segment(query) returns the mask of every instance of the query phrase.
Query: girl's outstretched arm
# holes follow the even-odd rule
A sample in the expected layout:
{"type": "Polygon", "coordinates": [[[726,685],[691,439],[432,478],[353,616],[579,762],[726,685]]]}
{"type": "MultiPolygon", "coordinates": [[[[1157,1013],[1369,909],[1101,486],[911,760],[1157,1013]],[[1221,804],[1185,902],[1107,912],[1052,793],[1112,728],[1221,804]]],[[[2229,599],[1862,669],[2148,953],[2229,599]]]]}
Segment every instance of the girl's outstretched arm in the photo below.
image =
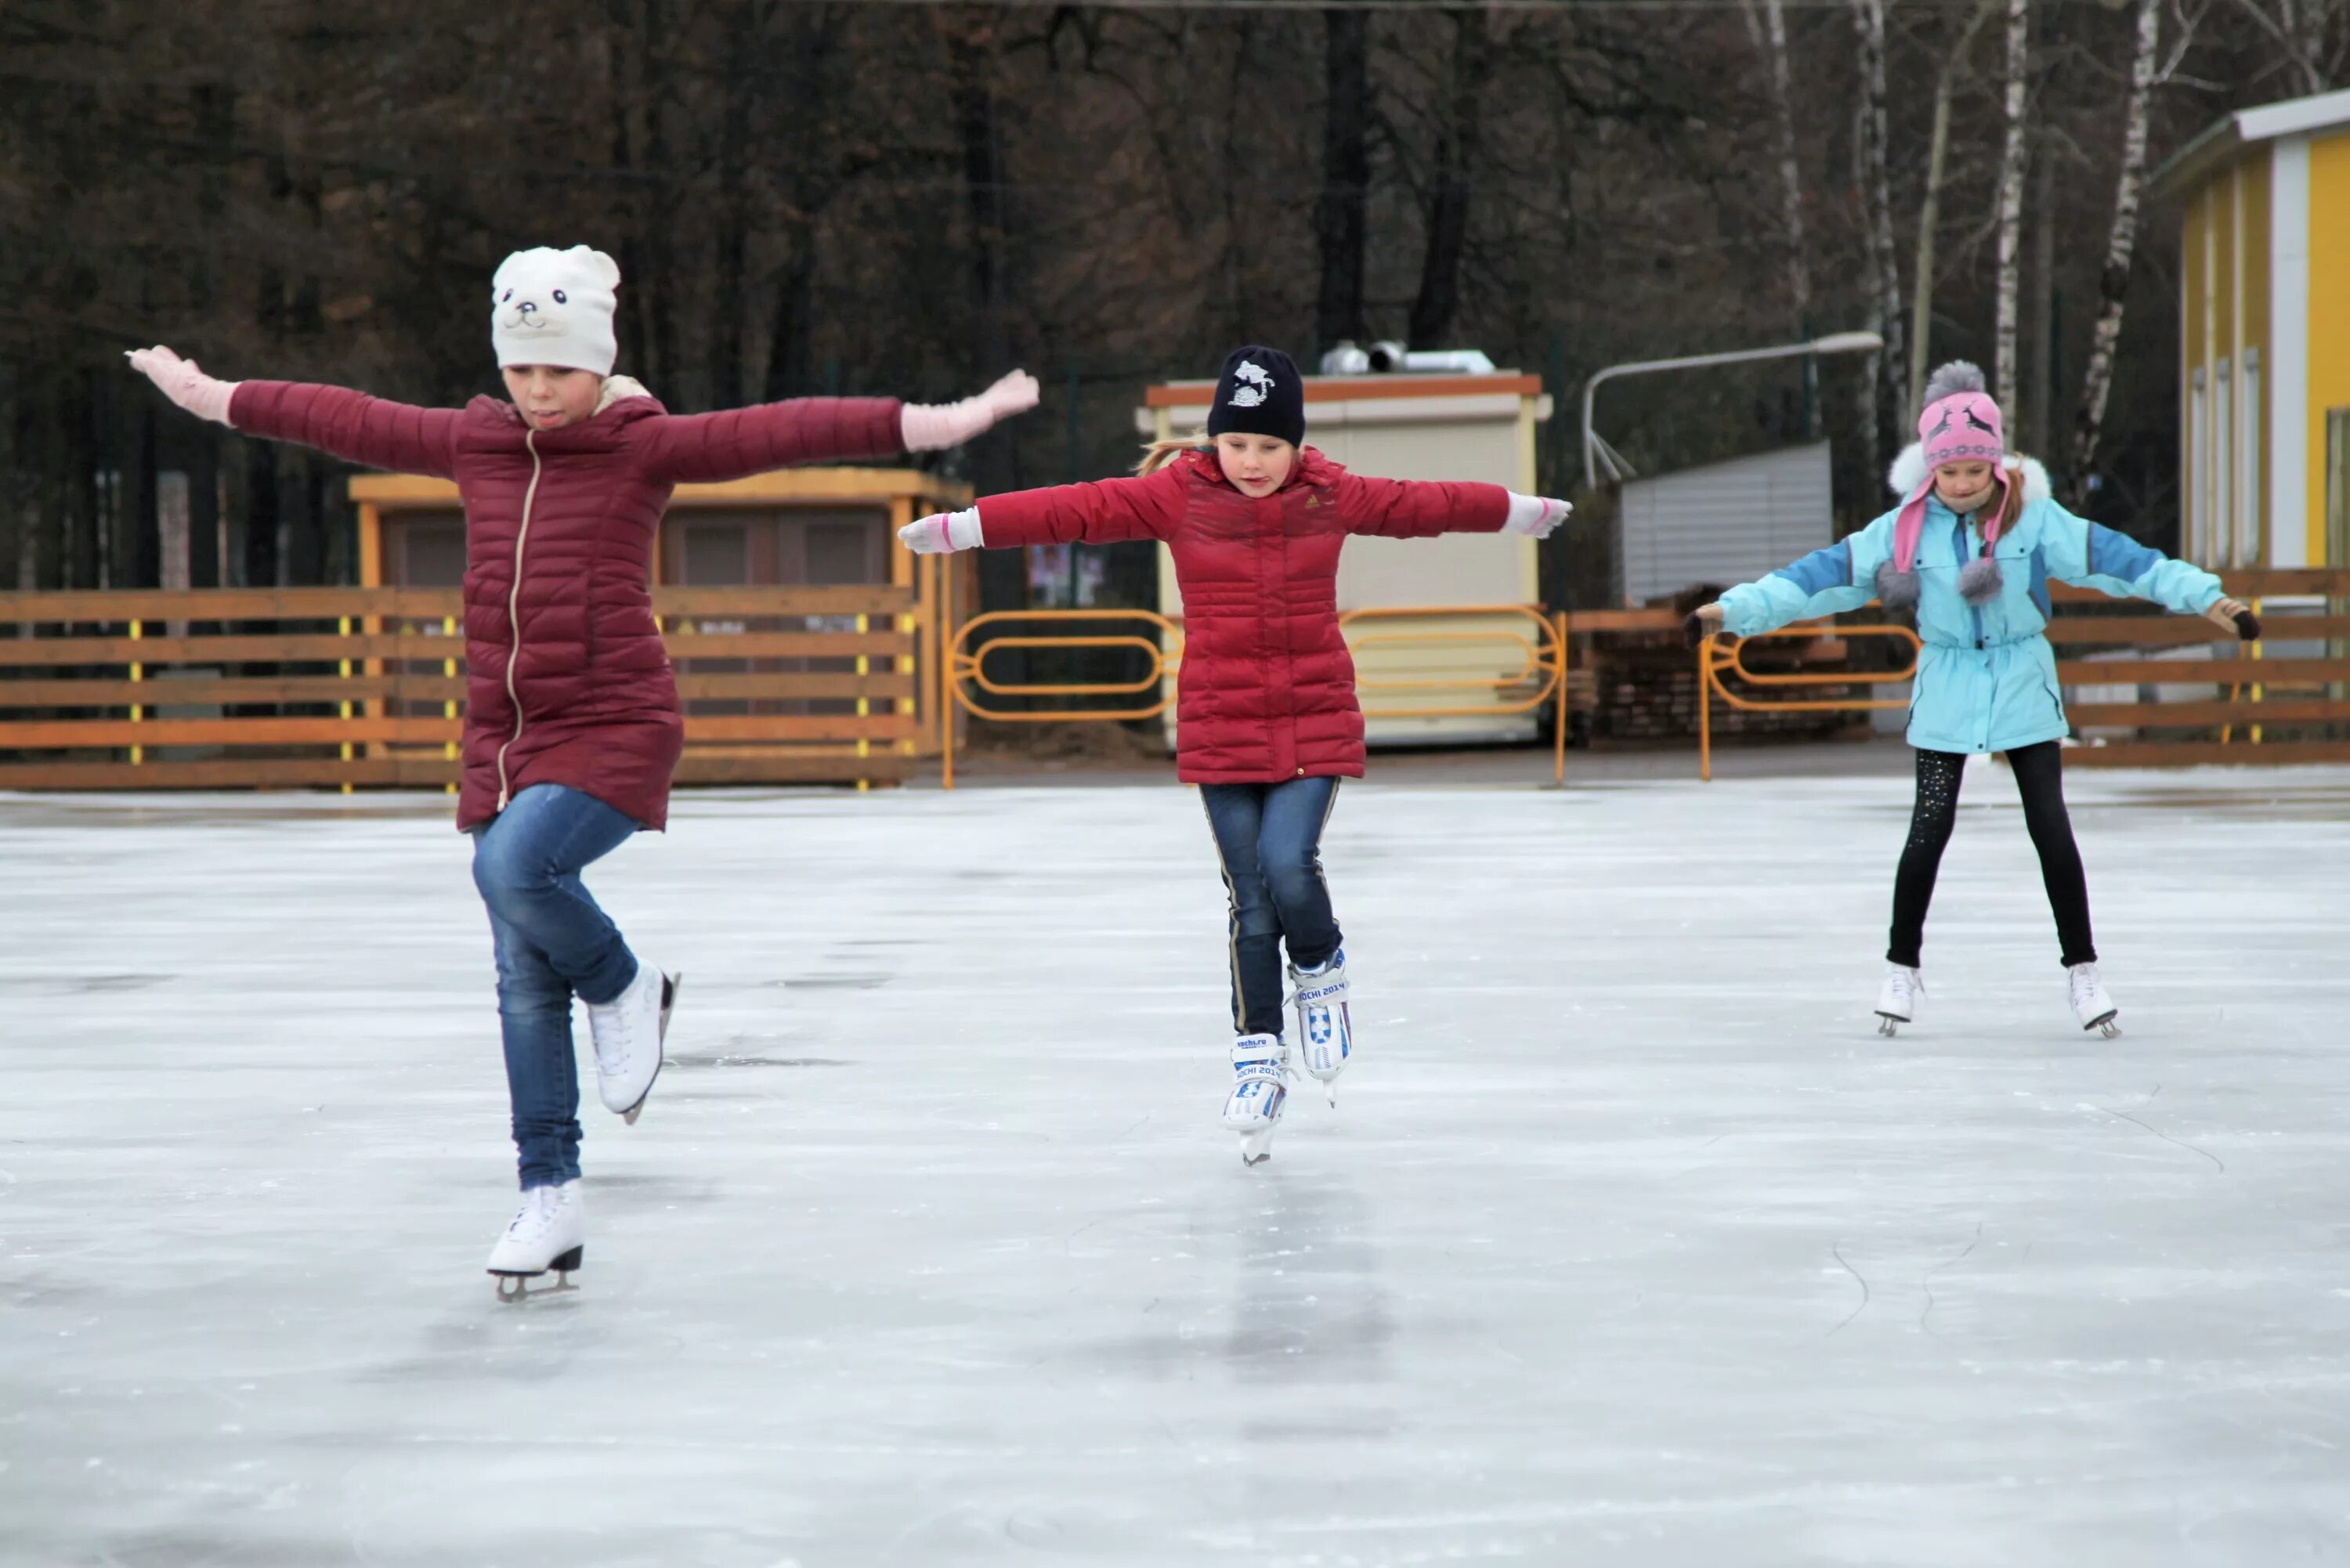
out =
{"type": "Polygon", "coordinates": [[[2079,518],[2054,501],[2047,501],[2049,515],[2042,535],[2049,575],[2068,583],[2093,587],[2114,597],[2133,597],[2151,600],[2178,613],[2204,615],[2249,641],[2260,636],[2259,621],[2246,607],[2226,596],[2220,579],[2207,570],[2166,556],[2107,526],[2079,518]]]}
{"type": "Polygon", "coordinates": [[[1038,384],[1024,371],[1014,371],[978,396],[948,405],[909,405],[893,399],[806,398],[701,415],[668,416],[645,422],[644,451],[650,474],[671,483],[718,483],[788,466],[941,449],[966,441],[1004,419],[1035,406],[1038,384]]]}
{"type": "Polygon", "coordinates": [[[1692,648],[1713,631],[1725,630],[1740,636],[1752,636],[1797,621],[1858,608],[1877,597],[1876,577],[1878,567],[1889,557],[1896,513],[1887,513],[1860,532],[1808,555],[1762,578],[1728,589],[1719,600],[1692,613],[1685,623],[1685,639],[1692,648]]]}
{"type": "Polygon", "coordinates": [[[981,547],[1014,547],[1027,545],[1116,542],[1170,538],[1183,514],[1183,474],[1172,465],[1145,477],[1113,479],[990,496],[971,509],[920,518],[898,531],[900,541],[918,555],[981,547]]]}
{"type": "Polygon", "coordinates": [[[1340,483],[1337,498],[1340,521],[1349,534],[1424,538],[1450,532],[1498,532],[1539,538],[1546,536],[1573,511],[1567,502],[1517,494],[1490,483],[1399,481],[1347,473],[1340,483]]]}
{"type": "Polygon", "coordinates": [[[181,409],[249,434],[298,442],[369,467],[451,479],[454,473],[453,440],[461,410],[421,408],[378,399],[347,389],[317,384],[269,381],[226,382],[203,374],[196,364],[161,346],[129,353],[130,361],[181,409]]]}

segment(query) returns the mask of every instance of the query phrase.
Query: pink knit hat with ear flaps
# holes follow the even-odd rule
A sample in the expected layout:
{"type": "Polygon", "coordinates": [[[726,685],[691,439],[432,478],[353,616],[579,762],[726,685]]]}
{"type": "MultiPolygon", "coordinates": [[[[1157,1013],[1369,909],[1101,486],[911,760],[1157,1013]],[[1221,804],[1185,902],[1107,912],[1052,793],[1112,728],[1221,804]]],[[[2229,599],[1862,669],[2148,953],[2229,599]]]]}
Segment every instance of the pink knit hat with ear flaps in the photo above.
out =
{"type": "Polygon", "coordinates": [[[1915,564],[1936,469],[1949,462],[1989,461],[2002,500],[1985,509],[1983,557],[1962,567],[1958,588],[1970,604],[1984,603],[2000,592],[2002,578],[1991,552],[2005,514],[2005,491],[2010,482],[2001,411],[1986,390],[1982,371],[1970,361],[1950,361],[1934,372],[1926,388],[1926,404],[1917,423],[1926,473],[1905,500],[1895,522],[1893,556],[1878,569],[1877,585],[1880,599],[1888,609],[1913,608],[1919,594],[1915,564]]]}

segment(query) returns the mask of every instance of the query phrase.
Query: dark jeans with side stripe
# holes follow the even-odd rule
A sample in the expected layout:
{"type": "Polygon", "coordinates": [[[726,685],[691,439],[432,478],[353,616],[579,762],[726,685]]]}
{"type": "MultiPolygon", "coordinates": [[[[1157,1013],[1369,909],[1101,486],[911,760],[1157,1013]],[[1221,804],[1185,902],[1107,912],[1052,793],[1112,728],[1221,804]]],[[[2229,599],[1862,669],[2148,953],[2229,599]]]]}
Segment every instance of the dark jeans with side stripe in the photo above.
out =
{"type": "Polygon", "coordinates": [[[1316,968],[1337,952],[1341,940],[1318,856],[1319,838],[1334,807],[1339,779],[1315,776],[1269,784],[1201,785],[1201,799],[1216,841],[1230,903],[1229,928],[1234,1028],[1238,1033],[1283,1033],[1283,946],[1285,940],[1290,961],[1302,969],[1316,968]]]}

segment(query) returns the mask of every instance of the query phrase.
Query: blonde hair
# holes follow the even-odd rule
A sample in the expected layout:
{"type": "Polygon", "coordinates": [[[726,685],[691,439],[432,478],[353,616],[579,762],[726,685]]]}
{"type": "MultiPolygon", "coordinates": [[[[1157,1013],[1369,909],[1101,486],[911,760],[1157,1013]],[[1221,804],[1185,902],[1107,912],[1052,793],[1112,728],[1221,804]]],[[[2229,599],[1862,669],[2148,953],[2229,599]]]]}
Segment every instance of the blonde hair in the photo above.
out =
{"type": "Polygon", "coordinates": [[[1134,472],[1139,476],[1147,476],[1160,470],[1189,452],[1213,449],[1213,441],[1203,428],[1187,436],[1151,442],[1143,448],[1141,456],[1135,464],[1134,472]]]}

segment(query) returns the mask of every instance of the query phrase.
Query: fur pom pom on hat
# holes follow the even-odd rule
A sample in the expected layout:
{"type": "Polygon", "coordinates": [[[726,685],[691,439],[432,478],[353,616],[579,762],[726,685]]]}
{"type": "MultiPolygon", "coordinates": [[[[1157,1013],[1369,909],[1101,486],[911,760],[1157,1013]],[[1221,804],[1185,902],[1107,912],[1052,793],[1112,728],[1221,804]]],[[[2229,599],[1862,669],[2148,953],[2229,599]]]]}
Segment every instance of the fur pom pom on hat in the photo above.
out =
{"type": "Polygon", "coordinates": [[[511,254],[499,266],[493,279],[492,337],[499,366],[548,365],[609,375],[617,358],[615,322],[619,268],[608,255],[583,244],[561,251],[544,246],[511,254]]]}

